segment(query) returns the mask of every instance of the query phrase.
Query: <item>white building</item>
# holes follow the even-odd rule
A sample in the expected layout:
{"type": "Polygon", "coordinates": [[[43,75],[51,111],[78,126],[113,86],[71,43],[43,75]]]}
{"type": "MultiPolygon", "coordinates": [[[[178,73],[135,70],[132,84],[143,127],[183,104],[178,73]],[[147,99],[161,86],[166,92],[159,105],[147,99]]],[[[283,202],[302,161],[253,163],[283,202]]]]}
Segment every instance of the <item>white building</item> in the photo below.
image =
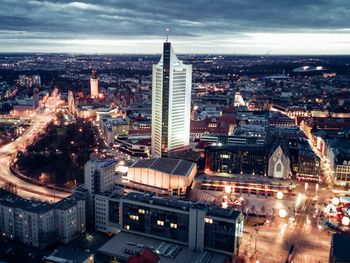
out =
{"type": "Polygon", "coordinates": [[[269,159],[268,168],[268,176],[271,177],[281,179],[287,179],[291,173],[290,166],[290,159],[289,159],[287,151],[280,145],[278,145],[272,152],[269,159]]]}
{"type": "Polygon", "coordinates": [[[68,243],[74,239],[80,234],[85,232],[85,197],[80,193],[76,193],[55,204],[46,204],[11,196],[4,196],[0,197],[0,233],[4,236],[10,239],[15,239],[25,244],[37,247],[45,247],[57,241],[64,243],[68,243]]]}
{"type": "Polygon", "coordinates": [[[98,90],[98,81],[96,71],[94,68],[92,71],[92,76],[90,80],[90,94],[92,98],[97,98],[98,96],[99,91],[98,90]]]}
{"type": "Polygon", "coordinates": [[[95,195],[95,229],[102,232],[109,233],[118,233],[120,229],[119,221],[120,217],[120,200],[124,195],[121,189],[117,188],[111,192],[107,192],[95,195]]]}
{"type": "Polygon", "coordinates": [[[127,177],[128,181],[134,183],[134,187],[137,188],[137,185],[147,186],[148,191],[157,190],[155,189],[167,191],[171,195],[180,196],[185,197],[187,189],[191,184],[197,172],[197,168],[196,163],[185,160],[169,158],[156,158],[154,159],[143,159],[136,162],[129,167],[127,177]]]}
{"type": "Polygon", "coordinates": [[[165,157],[170,153],[177,150],[186,149],[189,147],[190,130],[191,96],[192,74],[192,65],[184,65],[176,56],[172,49],[170,42],[165,42],[163,46],[163,54],[158,64],[153,65],[152,86],[152,158],[165,157]]]}
{"type": "Polygon", "coordinates": [[[84,188],[88,190],[87,211],[87,217],[90,222],[94,225],[94,217],[93,212],[95,209],[95,194],[101,193],[112,190],[114,185],[115,171],[115,160],[90,160],[85,164],[84,171],[84,188]]]}

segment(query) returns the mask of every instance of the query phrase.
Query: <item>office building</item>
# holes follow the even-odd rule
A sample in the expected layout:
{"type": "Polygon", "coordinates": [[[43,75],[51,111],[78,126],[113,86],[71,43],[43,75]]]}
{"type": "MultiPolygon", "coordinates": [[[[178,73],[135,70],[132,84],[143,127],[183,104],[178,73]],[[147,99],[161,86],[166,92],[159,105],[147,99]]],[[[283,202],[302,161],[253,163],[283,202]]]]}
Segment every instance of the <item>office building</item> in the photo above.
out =
{"type": "Polygon", "coordinates": [[[230,209],[226,209],[213,205],[209,205],[180,200],[176,198],[161,197],[148,194],[134,193],[130,193],[125,196],[114,196],[110,199],[114,204],[109,203],[106,209],[109,213],[105,215],[107,224],[112,217],[110,213],[114,214],[116,220],[113,223],[120,226],[122,232],[124,232],[154,239],[159,239],[167,243],[174,243],[187,248],[192,251],[208,251],[234,257],[237,253],[243,233],[243,216],[241,212],[230,209]]]}
{"type": "Polygon", "coordinates": [[[84,188],[88,191],[87,208],[87,219],[90,224],[94,225],[95,198],[95,194],[102,193],[107,191],[111,191],[114,185],[115,171],[115,160],[104,160],[96,159],[94,160],[90,160],[85,164],[84,171],[84,188]]]}
{"type": "Polygon", "coordinates": [[[98,81],[97,76],[96,69],[93,69],[92,71],[92,75],[90,81],[90,92],[91,98],[97,98],[99,93],[98,86],[98,81]]]}
{"type": "Polygon", "coordinates": [[[269,151],[268,145],[264,144],[244,144],[240,145],[214,144],[205,147],[206,166],[205,167],[211,171],[216,172],[222,173],[243,174],[255,174],[266,175],[268,168],[269,151]]]}
{"type": "Polygon", "coordinates": [[[153,65],[152,86],[152,158],[165,157],[175,151],[186,149],[189,147],[190,127],[191,101],[192,66],[183,64],[176,56],[169,41],[163,44],[163,54],[158,64],[153,65]]]}

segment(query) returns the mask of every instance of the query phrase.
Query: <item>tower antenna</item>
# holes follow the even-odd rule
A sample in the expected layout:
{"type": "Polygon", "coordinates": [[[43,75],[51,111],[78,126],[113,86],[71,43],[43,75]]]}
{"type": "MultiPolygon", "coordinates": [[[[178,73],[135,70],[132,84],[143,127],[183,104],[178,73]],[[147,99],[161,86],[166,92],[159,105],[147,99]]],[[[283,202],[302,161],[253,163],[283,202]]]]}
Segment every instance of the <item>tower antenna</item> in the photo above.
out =
{"type": "Polygon", "coordinates": [[[166,42],[168,42],[169,34],[170,29],[168,28],[166,28],[166,42]]]}

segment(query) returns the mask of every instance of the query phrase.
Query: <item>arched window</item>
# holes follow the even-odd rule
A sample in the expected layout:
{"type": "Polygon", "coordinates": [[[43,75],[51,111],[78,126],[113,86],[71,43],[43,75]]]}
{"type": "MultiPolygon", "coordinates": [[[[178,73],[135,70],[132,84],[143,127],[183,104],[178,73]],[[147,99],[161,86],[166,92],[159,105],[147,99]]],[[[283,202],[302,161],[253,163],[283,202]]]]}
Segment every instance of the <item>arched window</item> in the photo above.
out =
{"type": "Polygon", "coordinates": [[[282,167],[281,163],[278,163],[276,167],[276,172],[281,172],[282,171],[282,167]]]}

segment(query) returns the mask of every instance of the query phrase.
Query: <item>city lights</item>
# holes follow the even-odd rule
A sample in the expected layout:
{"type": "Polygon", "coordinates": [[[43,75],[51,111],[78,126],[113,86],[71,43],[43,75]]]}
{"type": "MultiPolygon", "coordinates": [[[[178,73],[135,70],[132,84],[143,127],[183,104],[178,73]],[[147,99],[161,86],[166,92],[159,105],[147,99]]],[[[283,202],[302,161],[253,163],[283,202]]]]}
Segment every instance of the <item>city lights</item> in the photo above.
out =
{"type": "Polygon", "coordinates": [[[277,199],[282,200],[284,195],[283,192],[279,191],[279,193],[278,191],[276,195],[277,199]]]}
{"type": "Polygon", "coordinates": [[[284,209],[280,209],[278,214],[280,218],[286,218],[287,216],[287,211],[284,209]]]}
{"type": "Polygon", "coordinates": [[[231,186],[225,186],[225,193],[229,194],[230,192],[231,194],[231,186]]]}
{"type": "Polygon", "coordinates": [[[340,199],[337,197],[333,197],[332,199],[332,203],[334,206],[338,206],[340,202],[340,199]]]}
{"type": "Polygon", "coordinates": [[[5,19],[4,30],[0,34],[0,101],[0,248],[0,260],[12,262],[36,262],[53,259],[65,262],[72,253],[57,253],[61,249],[71,249],[58,243],[70,244],[78,239],[73,252],[93,261],[95,251],[106,261],[142,261],[143,257],[156,261],[199,261],[286,262],[327,262],[350,261],[338,256],[348,256],[346,244],[350,243],[350,153],[349,129],[350,125],[349,98],[350,62],[349,52],[350,31],[345,14],[349,4],[344,0],[305,4],[300,1],[253,5],[246,0],[243,6],[235,1],[224,1],[211,5],[209,0],[184,2],[179,5],[159,2],[128,5],[122,1],[108,1],[89,3],[54,1],[29,1],[24,5],[20,0],[14,0],[14,10],[8,0],[2,3],[4,14],[30,20],[35,27],[22,28],[10,19],[5,19]],[[49,14],[52,23],[45,23],[41,14],[49,14]],[[248,10],[253,19],[246,23],[248,10]],[[15,253],[21,245],[25,253],[15,253]],[[109,54],[101,53],[97,50],[107,50],[109,54]],[[14,49],[14,54],[5,51],[14,49]]]}
{"type": "Polygon", "coordinates": [[[350,218],[346,216],[345,215],[342,219],[342,225],[347,226],[349,226],[350,222],[350,218]]]}

